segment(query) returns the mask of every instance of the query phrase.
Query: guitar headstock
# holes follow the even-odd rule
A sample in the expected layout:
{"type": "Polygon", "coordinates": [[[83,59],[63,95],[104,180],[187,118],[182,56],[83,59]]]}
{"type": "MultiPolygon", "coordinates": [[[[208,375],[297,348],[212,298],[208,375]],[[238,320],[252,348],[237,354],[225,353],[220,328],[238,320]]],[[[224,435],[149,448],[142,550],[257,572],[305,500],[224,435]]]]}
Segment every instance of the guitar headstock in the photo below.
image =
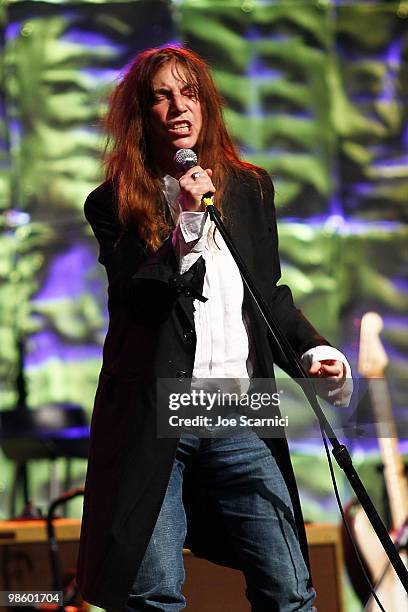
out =
{"type": "Polygon", "coordinates": [[[368,312],[361,318],[359,355],[358,362],[358,370],[361,375],[366,378],[382,378],[384,375],[384,371],[389,361],[380,338],[380,334],[383,328],[383,319],[377,312],[368,312]]]}

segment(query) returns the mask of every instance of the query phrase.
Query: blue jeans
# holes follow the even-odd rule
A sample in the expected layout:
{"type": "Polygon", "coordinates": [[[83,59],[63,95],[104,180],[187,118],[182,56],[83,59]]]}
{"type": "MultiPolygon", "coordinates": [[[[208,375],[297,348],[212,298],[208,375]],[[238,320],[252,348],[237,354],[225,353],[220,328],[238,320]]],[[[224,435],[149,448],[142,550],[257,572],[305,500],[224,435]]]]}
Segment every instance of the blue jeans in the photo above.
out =
{"type": "Polygon", "coordinates": [[[126,612],[156,610],[175,612],[185,609],[186,601],[181,591],[185,576],[183,564],[182,549],[186,534],[186,518],[182,500],[183,472],[190,457],[194,456],[195,469],[199,468],[201,480],[205,482],[209,495],[216,501],[220,514],[243,569],[247,583],[246,595],[254,612],[304,612],[313,610],[314,590],[308,586],[309,574],[300,549],[288,490],[274,458],[264,442],[251,431],[244,431],[239,436],[222,438],[201,438],[188,434],[181,437],[168,488],[153,533],[127,602],[126,612]]]}

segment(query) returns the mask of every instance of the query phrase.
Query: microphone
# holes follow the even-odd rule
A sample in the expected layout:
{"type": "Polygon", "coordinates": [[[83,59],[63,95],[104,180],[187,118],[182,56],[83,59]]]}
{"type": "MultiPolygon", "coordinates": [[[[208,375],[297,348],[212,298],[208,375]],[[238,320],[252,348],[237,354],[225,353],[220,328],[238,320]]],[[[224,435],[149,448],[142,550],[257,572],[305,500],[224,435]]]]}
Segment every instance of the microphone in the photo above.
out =
{"type": "MultiPolygon", "coordinates": [[[[189,149],[179,149],[175,154],[173,160],[177,169],[185,173],[191,168],[198,165],[198,159],[196,154],[193,150],[189,149]]],[[[205,206],[211,206],[214,204],[213,195],[211,192],[206,192],[202,197],[202,201],[205,206]]]]}
{"type": "Polygon", "coordinates": [[[186,172],[191,168],[198,165],[198,159],[196,154],[193,150],[189,149],[179,149],[175,154],[173,160],[178,170],[186,172]]]}

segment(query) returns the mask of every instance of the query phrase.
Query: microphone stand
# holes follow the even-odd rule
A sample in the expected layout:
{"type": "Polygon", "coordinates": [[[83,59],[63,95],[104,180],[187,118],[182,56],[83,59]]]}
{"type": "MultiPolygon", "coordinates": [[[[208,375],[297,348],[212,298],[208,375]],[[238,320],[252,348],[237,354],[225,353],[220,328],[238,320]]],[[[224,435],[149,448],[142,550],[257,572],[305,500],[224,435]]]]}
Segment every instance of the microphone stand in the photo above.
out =
{"type": "MultiPolygon", "coordinates": [[[[364,486],[353,465],[351,457],[345,445],[340,443],[318,402],[315,391],[307,384],[300,384],[317,418],[321,428],[324,432],[332,445],[332,453],[340,467],[346,475],[350,484],[354,491],[403,586],[408,594],[408,572],[385,526],[377,512],[364,486]]],[[[209,193],[204,195],[202,200],[228,248],[238,267],[244,282],[259,310],[272,336],[274,343],[286,361],[290,363],[301,381],[309,378],[300,360],[286,337],[280,329],[264,299],[258,290],[247,268],[227,231],[209,193]]]]}

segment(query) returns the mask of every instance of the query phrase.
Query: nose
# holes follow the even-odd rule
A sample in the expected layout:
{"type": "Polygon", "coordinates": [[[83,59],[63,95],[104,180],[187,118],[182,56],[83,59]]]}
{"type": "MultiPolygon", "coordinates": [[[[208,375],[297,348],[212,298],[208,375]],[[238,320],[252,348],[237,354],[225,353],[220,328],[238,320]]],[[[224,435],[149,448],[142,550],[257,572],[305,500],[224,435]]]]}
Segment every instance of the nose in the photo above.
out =
{"type": "Polygon", "coordinates": [[[172,99],[172,103],[173,109],[180,113],[184,112],[186,109],[185,100],[182,94],[174,94],[173,98],[172,99]]]}

